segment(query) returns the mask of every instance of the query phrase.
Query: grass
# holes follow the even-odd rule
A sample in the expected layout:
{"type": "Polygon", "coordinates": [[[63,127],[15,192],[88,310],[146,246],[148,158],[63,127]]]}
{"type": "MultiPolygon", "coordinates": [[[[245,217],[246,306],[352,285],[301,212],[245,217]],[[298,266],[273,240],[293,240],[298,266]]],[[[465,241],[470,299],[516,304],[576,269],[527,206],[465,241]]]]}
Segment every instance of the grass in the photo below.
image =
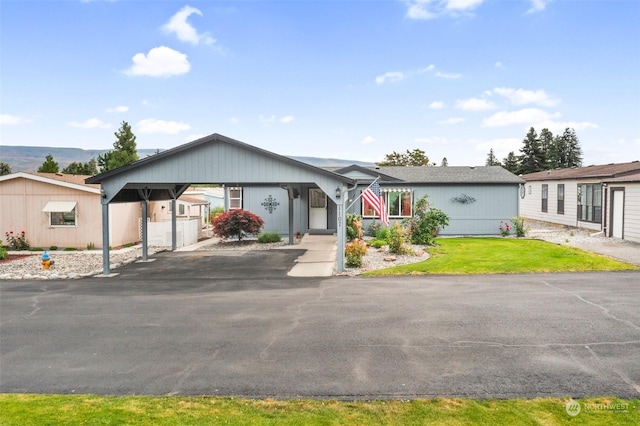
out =
{"type": "Polygon", "coordinates": [[[480,424],[503,425],[566,425],[635,425],[640,424],[640,399],[626,400],[610,397],[580,399],[582,411],[573,418],[566,413],[567,398],[496,400],[476,400],[443,398],[424,400],[382,400],[366,401],[296,400],[286,401],[209,397],[179,397],[60,395],[0,394],[0,424],[25,426],[55,424],[200,425],[219,424],[242,425],[354,425],[371,424],[394,425],[471,425],[480,424]]]}
{"type": "Polygon", "coordinates": [[[640,267],[586,251],[542,241],[505,238],[439,238],[435,247],[427,249],[431,257],[422,262],[368,272],[364,275],[456,274],[480,274],[574,272],[638,270],[640,267]]]}

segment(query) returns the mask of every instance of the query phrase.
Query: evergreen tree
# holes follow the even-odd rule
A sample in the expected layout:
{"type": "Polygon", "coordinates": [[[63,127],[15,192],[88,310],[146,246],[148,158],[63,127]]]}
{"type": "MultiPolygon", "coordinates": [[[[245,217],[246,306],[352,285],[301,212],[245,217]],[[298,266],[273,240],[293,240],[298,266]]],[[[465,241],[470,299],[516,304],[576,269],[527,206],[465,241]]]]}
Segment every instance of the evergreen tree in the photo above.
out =
{"type": "Polygon", "coordinates": [[[448,161],[446,157],[443,157],[441,164],[441,167],[447,167],[448,165],[448,161]]]}
{"type": "Polygon", "coordinates": [[[562,138],[564,139],[567,151],[566,167],[582,167],[582,159],[583,155],[579,140],[576,134],[574,129],[566,128],[563,134],[562,138]]]}
{"type": "Polygon", "coordinates": [[[52,154],[48,154],[45,160],[42,165],[38,168],[37,172],[48,173],[58,173],[59,169],[58,163],[54,161],[52,154]]]}
{"type": "Polygon", "coordinates": [[[552,165],[554,156],[553,152],[554,140],[554,136],[552,132],[547,128],[543,128],[540,134],[540,143],[541,149],[543,153],[544,159],[544,168],[549,169],[554,168],[552,165]]]}
{"type": "Polygon", "coordinates": [[[544,155],[541,148],[537,133],[533,127],[531,127],[523,141],[523,145],[519,152],[523,153],[520,157],[520,165],[519,174],[527,174],[545,170],[544,159],[544,155]]]}
{"type": "Polygon", "coordinates": [[[63,173],[75,175],[93,175],[97,174],[97,167],[96,160],[92,158],[88,163],[73,162],[61,171],[63,173]]]}
{"type": "Polygon", "coordinates": [[[485,165],[488,166],[500,166],[502,165],[498,159],[496,157],[492,148],[491,147],[487,157],[485,165]]]}
{"type": "Polygon", "coordinates": [[[503,159],[503,167],[513,173],[518,173],[520,166],[518,159],[518,158],[514,153],[513,151],[512,151],[508,153],[507,157],[503,159]]]}
{"type": "Polygon", "coordinates": [[[12,173],[11,167],[7,163],[3,162],[0,162],[0,176],[2,176],[7,175],[12,173]]]}
{"type": "Polygon", "coordinates": [[[385,159],[381,162],[375,163],[379,166],[429,166],[430,164],[425,152],[419,149],[415,149],[412,151],[406,150],[406,153],[398,153],[394,151],[390,154],[385,154],[385,159]]]}
{"type": "Polygon", "coordinates": [[[136,137],[133,133],[129,124],[125,121],[123,121],[120,129],[114,133],[117,139],[113,144],[114,149],[98,156],[98,164],[103,172],[117,168],[131,163],[139,159],[136,147],[136,137]]]}

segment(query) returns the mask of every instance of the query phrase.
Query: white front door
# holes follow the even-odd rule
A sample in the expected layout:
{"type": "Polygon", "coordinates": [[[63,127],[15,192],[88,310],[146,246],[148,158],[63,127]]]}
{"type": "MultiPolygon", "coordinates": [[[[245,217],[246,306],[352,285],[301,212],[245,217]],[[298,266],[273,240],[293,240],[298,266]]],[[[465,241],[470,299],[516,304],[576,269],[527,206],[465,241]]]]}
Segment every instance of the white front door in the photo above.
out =
{"type": "Polygon", "coordinates": [[[611,190],[612,198],[612,219],[611,217],[612,224],[612,236],[616,238],[623,238],[624,202],[624,191],[620,190],[611,190]]]}
{"type": "Polygon", "coordinates": [[[327,197],[321,189],[309,189],[309,229],[327,229],[327,197]]]}

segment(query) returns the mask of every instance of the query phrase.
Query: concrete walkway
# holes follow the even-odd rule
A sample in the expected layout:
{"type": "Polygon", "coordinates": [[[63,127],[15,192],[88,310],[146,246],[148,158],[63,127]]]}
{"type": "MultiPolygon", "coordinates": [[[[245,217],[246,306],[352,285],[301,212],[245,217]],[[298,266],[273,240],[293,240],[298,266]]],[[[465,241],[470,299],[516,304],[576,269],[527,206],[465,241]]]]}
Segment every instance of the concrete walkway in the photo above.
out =
{"type": "Polygon", "coordinates": [[[296,259],[296,265],[289,271],[287,275],[293,277],[327,277],[332,276],[335,270],[337,255],[337,235],[315,235],[305,234],[299,244],[284,247],[281,249],[302,249],[307,251],[304,254],[296,259]]]}

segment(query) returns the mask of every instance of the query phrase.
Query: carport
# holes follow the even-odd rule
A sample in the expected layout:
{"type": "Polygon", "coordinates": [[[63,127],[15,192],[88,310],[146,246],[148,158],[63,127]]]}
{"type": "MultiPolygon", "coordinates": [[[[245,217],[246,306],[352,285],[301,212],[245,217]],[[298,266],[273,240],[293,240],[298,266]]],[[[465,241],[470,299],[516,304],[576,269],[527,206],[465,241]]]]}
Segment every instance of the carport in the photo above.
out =
{"type": "MultiPolygon", "coordinates": [[[[158,153],[117,169],[105,172],[87,179],[86,184],[101,184],[103,259],[103,275],[109,275],[109,203],[141,202],[142,218],[147,218],[148,201],[170,200],[172,204],[172,250],[176,250],[176,200],[191,184],[220,184],[228,186],[276,186],[286,189],[288,195],[289,245],[294,243],[294,199],[300,197],[301,187],[311,185],[320,189],[336,204],[336,229],[338,245],[336,269],[340,272],[344,270],[345,226],[346,221],[345,204],[348,192],[355,187],[355,180],[218,134],[213,134],[189,143],[158,153]]],[[[148,259],[147,221],[142,219],[142,251],[143,261],[148,259]]]]}

